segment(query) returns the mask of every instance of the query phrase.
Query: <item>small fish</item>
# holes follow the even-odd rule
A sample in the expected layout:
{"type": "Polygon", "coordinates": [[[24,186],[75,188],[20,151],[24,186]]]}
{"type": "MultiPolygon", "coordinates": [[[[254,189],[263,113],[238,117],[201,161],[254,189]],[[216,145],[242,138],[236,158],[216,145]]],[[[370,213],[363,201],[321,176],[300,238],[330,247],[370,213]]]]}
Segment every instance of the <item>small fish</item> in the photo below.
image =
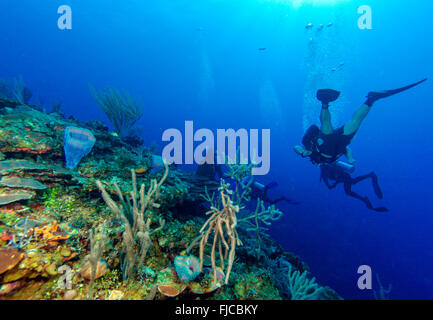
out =
{"type": "Polygon", "coordinates": [[[147,167],[142,167],[138,169],[135,169],[136,174],[143,174],[147,172],[147,167]]]}
{"type": "Polygon", "coordinates": [[[332,69],[331,71],[334,72],[338,70],[340,70],[344,67],[345,63],[343,62],[341,62],[338,67],[332,69]]]}
{"type": "Polygon", "coordinates": [[[333,25],[333,23],[331,22],[329,23],[328,23],[327,27],[332,27],[333,25]]]}
{"type": "Polygon", "coordinates": [[[258,48],[259,51],[264,51],[268,48],[262,47],[258,48]]]}
{"type": "Polygon", "coordinates": [[[311,23],[310,23],[306,25],[305,28],[305,29],[309,30],[307,29],[312,29],[313,28],[313,24],[311,23]]]}

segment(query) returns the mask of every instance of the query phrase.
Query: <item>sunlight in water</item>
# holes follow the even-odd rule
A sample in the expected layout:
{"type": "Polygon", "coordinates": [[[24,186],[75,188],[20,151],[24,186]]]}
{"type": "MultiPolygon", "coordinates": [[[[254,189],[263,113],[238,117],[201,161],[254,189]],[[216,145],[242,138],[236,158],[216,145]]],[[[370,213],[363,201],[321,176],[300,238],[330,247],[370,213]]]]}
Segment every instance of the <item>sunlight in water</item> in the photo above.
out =
{"type": "Polygon", "coordinates": [[[297,8],[298,8],[302,6],[303,5],[324,6],[330,6],[339,4],[344,2],[348,2],[352,0],[264,0],[267,2],[271,2],[294,6],[292,7],[297,8]]]}

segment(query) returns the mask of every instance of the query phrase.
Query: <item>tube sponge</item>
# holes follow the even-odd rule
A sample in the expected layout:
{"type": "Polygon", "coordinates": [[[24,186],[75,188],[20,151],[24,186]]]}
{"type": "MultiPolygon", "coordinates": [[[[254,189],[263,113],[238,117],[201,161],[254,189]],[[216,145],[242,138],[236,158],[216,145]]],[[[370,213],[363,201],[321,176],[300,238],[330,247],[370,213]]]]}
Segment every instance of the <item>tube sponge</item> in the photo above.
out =
{"type": "Polygon", "coordinates": [[[67,127],[65,130],[64,148],[66,164],[66,168],[73,169],[77,166],[81,159],[89,153],[93,147],[96,141],[96,139],[91,131],[83,128],[73,127],[67,127]]]}

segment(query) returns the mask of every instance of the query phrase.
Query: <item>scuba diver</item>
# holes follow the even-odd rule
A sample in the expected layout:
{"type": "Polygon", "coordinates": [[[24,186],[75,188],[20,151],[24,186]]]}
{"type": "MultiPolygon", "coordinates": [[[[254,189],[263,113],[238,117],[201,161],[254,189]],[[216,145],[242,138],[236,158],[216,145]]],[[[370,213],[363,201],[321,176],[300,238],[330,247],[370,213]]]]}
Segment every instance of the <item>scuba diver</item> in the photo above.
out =
{"type": "MultiPolygon", "coordinates": [[[[202,164],[199,164],[196,171],[196,175],[208,178],[211,180],[218,180],[224,177],[221,165],[217,163],[217,153],[213,150],[209,150],[210,153],[213,154],[214,159],[213,164],[209,164],[206,162],[202,164]]],[[[206,151],[207,153],[207,149],[206,147],[206,151]]]]}
{"type": "Polygon", "coordinates": [[[333,163],[339,159],[342,155],[346,155],[349,163],[352,164],[355,162],[352,152],[348,147],[375,102],[381,99],[386,98],[414,87],[426,81],[427,79],[412,84],[398,89],[375,92],[369,92],[366,100],[362,106],[355,112],[351,121],[342,127],[334,129],[331,122],[331,115],[329,111],[329,103],[338,99],[340,92],[332,89],[322,89],[317,91],[317,99],[322,102],[322,106],[320,118],[321,126],[320,130],[316,125],[312,125],[306,132],[302,141],[303,146],[298,145],[294,147],[295,152],[304,158],[309,157],[312,163],[317,165],[329,163],[333,163]]]}
{"type": "Polygon", "coordinates": [[[378,183],[378,177],[374,172],[354,178],[350,175],[352,174],[355,168],[349,164],[340,161],[330,164],[320,164],[321,174],[320,181],[323,181],[330,190],[336,188],[337,184],[343,183],[345,192],[347,195],[357,199],[361,201],[371,210],[378,212],[386,212],[390,211],[385,207],[374,208],[371,202],[368,197],[363,197],[357,193],[352,190],[353,185],[367,179],[371,179],[374,191],[378,198],[383,199],[383,194],[380,187],[378,183]],[[335,181],[331,185],[330,180],[335,181]]]}
{"type": "MultiPolygon", "coordinates": [[[[294,201],[293,201],[284,196],[281,197],[273,200],[269,198],[268,193],[269,190],[277,187],[279,185],[275,182],[272,182],[266,185],[264,185],[256,181],[253,181],[250,187],[251,187],[251,199],[254,200],[260,199],[264,202],[273,205],[280,202],[285,201],[290,204],[294,205],[298,205],[301,203],[294,201]]],[[[248,177],[247,177],[243,179],[246,184],[246,180],[250,178],[248,177]]]]}

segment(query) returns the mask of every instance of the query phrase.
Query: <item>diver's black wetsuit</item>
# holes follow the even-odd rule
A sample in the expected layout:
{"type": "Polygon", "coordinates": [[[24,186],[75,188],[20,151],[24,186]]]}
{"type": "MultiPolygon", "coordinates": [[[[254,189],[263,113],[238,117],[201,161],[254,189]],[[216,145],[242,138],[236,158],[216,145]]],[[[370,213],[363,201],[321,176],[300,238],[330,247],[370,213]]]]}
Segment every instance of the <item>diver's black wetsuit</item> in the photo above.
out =
{"type": "Polygon", "coordinates": [[[352,190],[352,186],[366,179],[371,179],[375,193],[378,197],[378,198],[382,199],[383,195],[379,185],[377,176],[374,172],[354,178],[350,174],[346,172],[341,168],[334,164],[323,164],[320,166],[321,170],[321,181],[323,181],[329,189],[334,189],[338,184],[343,183],[345,192],[348,195],[362,201],[369,209],[374,211],[381,212],[385,212],[390,211],[384,207],[374,208],[371,202],[367,197],[363,197],[358,194],[352,190]],[[329,183],[329,180],[336,181],[332,184],[329,183]]]}
{"type": "MultiPolygon", "coordinates": [[[[308,150],[312,151],[312,154],[308,156],[313,164],[329,164],[333,163],[339,159],[342,155],[346,154],[346,149],[353,139],[356,133],[356,132],[349,135],[344,135],[344,126],[338,129],[334,130],[332,134],[324,134],[318,127],[315,134],[311,134],[311,137],[308,136],[308,130],[305,136],[310,141],[306,144],[304,141],[304,145],[308,146],[308,150]]],[[[316,129],[312,127],[312,131],[316,129]]]]}

